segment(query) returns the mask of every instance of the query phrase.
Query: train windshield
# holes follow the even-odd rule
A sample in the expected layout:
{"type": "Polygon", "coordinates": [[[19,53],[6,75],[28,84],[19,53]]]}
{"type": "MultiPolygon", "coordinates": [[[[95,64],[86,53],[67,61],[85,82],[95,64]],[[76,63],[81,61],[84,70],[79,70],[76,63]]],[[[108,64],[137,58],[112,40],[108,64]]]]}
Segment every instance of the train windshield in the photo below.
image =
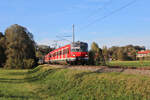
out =
{"type": "Polygon", "coordinates": [[[86,43],[80,42],[76,42],[78,43],[73,43],[71,46],[71,52],[87,52],[88,50],[88,44],[86,43]]]}

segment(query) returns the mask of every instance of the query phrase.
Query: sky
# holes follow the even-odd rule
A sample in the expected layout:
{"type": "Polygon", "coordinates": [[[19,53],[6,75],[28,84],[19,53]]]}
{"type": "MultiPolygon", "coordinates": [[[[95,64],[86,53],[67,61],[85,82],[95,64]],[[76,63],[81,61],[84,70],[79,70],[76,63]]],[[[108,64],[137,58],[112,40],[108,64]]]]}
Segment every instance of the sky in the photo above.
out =
{"type": "MultiPolygon", "coordinates": [[[[0,0],[0,31],[4,33],[7,28],[14,24],[18,24],[27,28],[34,36],[34,40],[39,44],[43,44],[53,46],[55,40],[61,40],[64,38],[72,42],[72,37],[62,37],[65,36],[72,36],[72,24],[75,24],[75,41],[82,41],[87,42],[90,46],[92,42],[98,43],[100,47],[107,46],[109,47],[114,46],[122,46],[131,44],[135,45],[146,46],[147,49],[150,49],[150,14],[149,12],[150,8],[149,3],[150,5],[150,0],[137,0],[131,5],[111,15],[110,14],[116,10],[124,6],[130,2],[135,0],[0,0]],[[104,16],[108,16],[106,18],[102,19],[104,16]]],[[[57,45],[64,45],[70,42],[67,41],[59,41],[57,45]]]]}

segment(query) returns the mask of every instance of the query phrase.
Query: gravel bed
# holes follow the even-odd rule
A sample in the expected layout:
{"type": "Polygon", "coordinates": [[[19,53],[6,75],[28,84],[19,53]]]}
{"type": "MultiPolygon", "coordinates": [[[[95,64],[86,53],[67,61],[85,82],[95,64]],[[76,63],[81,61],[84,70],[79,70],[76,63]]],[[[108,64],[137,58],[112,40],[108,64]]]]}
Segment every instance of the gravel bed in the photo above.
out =
{"type": "Polygon", "coordinates": [[[106,66],[77,66],[63,65],[49,65],[57,68],[65,68],[78,70],[82,70],[93,71],[99,73],[105,73],[114,72],[118,72],[122,73],[127,74],[139,75],[146,76],[150,77],[150,70],[142,69],[131,69],[117,68],[110,68],[106,66]]]}

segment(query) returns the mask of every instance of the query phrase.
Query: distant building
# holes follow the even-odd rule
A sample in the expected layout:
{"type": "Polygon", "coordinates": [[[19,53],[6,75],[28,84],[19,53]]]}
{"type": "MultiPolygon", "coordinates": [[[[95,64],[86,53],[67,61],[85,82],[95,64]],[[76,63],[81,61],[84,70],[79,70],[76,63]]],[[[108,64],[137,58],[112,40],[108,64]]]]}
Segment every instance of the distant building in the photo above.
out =
{"type": "Polygon", "coordinates": [[[150,57],[150,50],[144,50],[146,51],[142,50],[144,51],[138,51],[137,54],[137,58],[150,57]]]}

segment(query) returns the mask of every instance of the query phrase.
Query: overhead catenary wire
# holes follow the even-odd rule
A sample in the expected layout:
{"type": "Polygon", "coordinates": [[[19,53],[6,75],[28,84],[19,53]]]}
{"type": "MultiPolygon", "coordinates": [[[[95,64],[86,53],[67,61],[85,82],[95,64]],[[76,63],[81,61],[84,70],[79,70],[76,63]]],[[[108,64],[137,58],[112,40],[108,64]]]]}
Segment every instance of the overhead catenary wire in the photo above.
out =
{"type": "Polygon", "coordinates": [[[95,13],[101,11],[102,9],[106,9],[104,8],[106,7],[110,4],[111,4],[113,0],[110,0],[101,7],[98,8],[98,10],[97,8],[95,12],[89,13],[91,14],[86,17],[88,18],[93,17],[94,14],[95,16],[95,13]]]}
{"type": "MultiPolygon", "coordinates": [[[[62,40],[70,42],[70,41],[64,38],[72,37],[74,42],[74,35],[72,36],[57,36],[59,35],[55,36],[60,39],[62,39],[57,41],[64,41],[62,40]]],[[[103,6],[98,8],[97,10],[96,8],[96,12],[97,12],[103,9],[110,4],[113,0],[109,0],[108,2],[103,5],[103,6]]],[[[93,13],[91,13],[91,14],[87,16],[89,18],[93,16],[95,12],[93,13]]],[[[73,24],[73,26],[74,26],[74,25],[73,24]]],[[[73,31],[73,33],[74,33],[74,32],[73,31]]]]}
{"type": "Polygon", "coordinates": [[[95,23],[104,19],[122,10],[135,3],[137,0],[132,0],[132,1],[124,5],[119,8],[112,11],[110,13],[103,16],[97,19],[83,27],[81,27],[78,31],[78,32],[83,30],[89,26],[95,24],[95,23]]]}
{"type": "MultiPolygon", "coordinates": [[[[104,9],[110,4],[111,4],[113,0],[110,0],[106,2],[103,6],[99,7],[98,8],[93,11],[95,12],[91,12],[88,16],[87,14],[86,19],[87,20],[90,18],[95,16],[97,12],[98,12],[104,9]]],[[[77,24],[82,24],[82,21],[79,23],[77,24]]],[[[85,19],[85,18],[84,17],[84,19],[85,19]]]]}
{"type": "MultiPolygon", "coordinates": [[[[70,36],[55,36],[60,40],[57,40],[57,45],[59,41],[59,43],[63,43],[60,41],[64,41],[71,42],[70,40],[63,38],[66,37],[72,37],[70,36]]],[[[59,44],[59,46],[60,46],[60,45],[59,44]]]]}

